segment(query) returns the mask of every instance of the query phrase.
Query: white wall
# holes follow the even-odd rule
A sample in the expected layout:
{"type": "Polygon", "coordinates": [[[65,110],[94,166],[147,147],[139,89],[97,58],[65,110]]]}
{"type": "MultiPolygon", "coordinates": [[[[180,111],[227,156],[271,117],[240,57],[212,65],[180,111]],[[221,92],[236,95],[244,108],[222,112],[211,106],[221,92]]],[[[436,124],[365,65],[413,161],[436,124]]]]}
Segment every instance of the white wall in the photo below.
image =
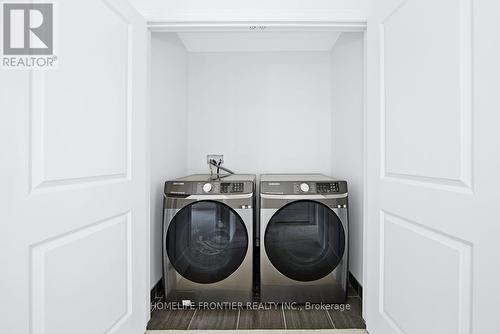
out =
{"type": "Polygon", "coordinates": [[[237,172],[263,173],[268,172],[319,172],[329,174],[331,167],[332,142],[331,137],[331,98],[330,57],[329,52],[262,52],[234,53],[190,53],[188,71],[188,173],[207,172],[206,153],[224,154],[226,166],[237,172]]]}
{"type": "Polygon", "coordinates": [[[166,180],[182,176],[187,173],[186,162],[186,99],[187,59],[185,49],[176,34],[171,33],[153,34],[151,42],[151,145],[151,220],[151,288],[162,276],[162,227],[163,185],[166,180]]]}
{"type": "Polygon", "coordinates": [[[147,19],[153,20],[162,19],[178,20],[223,18],[230,19],[264,19],[291,18],[319,17],[323,16],[340,18],[364,18],[366,10],[369,0],[255,0],[251,1],[237,0],[144,0],[129,0],[147,19]]]}
{"type": "Polygon", "coordinates": [[[363,75],[364,60],[363,55],[363,33],[342,33],[331,53],[332,69],[332,107],[333,111],[332,122],[332,131],[333,153],[331,175],[348,180],[350,231],[349,245],[350,259],[350,271],[362,285],[363,259],[363,170],[363,144],[364,138],[363,117],[364,109],[363,100],[364,96],[363,75]]]}

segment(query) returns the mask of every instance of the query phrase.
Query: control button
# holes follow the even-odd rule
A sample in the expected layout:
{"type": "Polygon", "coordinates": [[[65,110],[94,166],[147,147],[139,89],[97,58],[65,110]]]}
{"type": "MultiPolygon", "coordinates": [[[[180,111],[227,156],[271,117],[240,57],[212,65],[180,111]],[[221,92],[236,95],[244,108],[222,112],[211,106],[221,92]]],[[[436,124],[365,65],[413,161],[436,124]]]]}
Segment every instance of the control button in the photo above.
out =
{"type": "Polygon", "coordinates": [[[203,191],[206,192],[210,192],[212,189],[212,185],[211,183],[207,183],[203,185],[203,191]]]}
{"type": "Polygon", "coordinates": [[[306,183],[301,183],[300,186],[300,190],[303,192],[308,192],[309,190],[310,189],[308,184],[306,183]]]}

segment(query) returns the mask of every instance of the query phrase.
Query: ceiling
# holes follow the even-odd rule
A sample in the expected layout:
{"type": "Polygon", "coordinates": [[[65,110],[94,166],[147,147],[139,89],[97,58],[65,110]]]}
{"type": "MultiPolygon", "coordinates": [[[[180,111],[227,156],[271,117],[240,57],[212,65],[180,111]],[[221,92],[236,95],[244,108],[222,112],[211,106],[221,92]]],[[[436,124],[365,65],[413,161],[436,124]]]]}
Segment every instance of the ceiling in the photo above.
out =
{"type": "Polygon", "coordinates": [[[275,51],[329,51],[332,49],[340,35],[340,32],[326,31],[230,31],[227,32],[214,31],[210,32],[182,32],[178,33],[179,37],[189,52],[252,52],[275,51]]]}

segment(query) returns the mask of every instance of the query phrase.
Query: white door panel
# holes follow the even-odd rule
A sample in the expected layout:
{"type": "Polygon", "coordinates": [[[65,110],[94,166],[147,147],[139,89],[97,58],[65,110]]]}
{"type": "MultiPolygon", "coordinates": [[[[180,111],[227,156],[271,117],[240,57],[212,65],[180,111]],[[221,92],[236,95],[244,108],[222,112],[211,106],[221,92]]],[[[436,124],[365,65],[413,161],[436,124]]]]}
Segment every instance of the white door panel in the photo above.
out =
{"type": "Polygon", "coordinates": [[[2,224],[2,281],[0,294],[2,298],[0,331],[7,333],[139,333],[144,331],[149,314],[148,263],[146,241],[148,220],[146,178],[146,28],[144,20],[124,1],[57,1],[55,10],[58,69],[33,71],[17,70],[0,70],[1,147],[2,155],[0,220],[2,224]]]}
{"type": "Polygon", "coordinates": [[[500,9],[498,4],[484,0],[406,1],[374,1],[369,15],[367,40],[368,52],[368,142],[366,237],[366,320],[369,333],[495,333],[494,302],[500,298],[500,291],[493,279],[500,276],[499,267],[491,263],[491,257],[500,251],[496,237],[500,231],[500,213],[496,211],[500,197],[496,192],[500,185],[500,176],[492,170],[500,168],[500,159],[497,153],[500,134],[491,124],[500,124],[500,114],[491,111],[499,106],[499,97],[490,90],[500,74],[500,67],[493,55],[499,56],[500,48],[495,31],[499,30],[498,20],[489,17],[500,9]]]}
{"type": "Polygon", "coordinates": [[[382,147],[385,158],[382,172],[389,177],[394,177],[404,180],[414,180],[436,184],[450,184],[469,187],[471,176],[470,160],[471,94],[471,46],[470,42],[471,26],[471,14],[470,1],[464,0],[459,1],[450,0],[437,2],[417,1],[408,1],[404,3],[385,18],[380,25],[380,52],[381,80],[385,94],[381,102],[385,129],[385,143],[382,147]],[[425,24],[419,23],[425,14],[425,24]]]}

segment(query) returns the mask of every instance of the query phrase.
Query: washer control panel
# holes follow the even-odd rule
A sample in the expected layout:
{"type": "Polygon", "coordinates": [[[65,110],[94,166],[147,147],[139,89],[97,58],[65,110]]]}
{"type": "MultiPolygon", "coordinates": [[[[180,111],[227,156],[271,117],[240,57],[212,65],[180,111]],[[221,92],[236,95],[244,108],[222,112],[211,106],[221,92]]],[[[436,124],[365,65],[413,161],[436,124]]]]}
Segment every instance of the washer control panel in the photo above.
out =
{"type": "Polygon", "coordinates": [[[211,183],[205,183],[202,187],[202,188],[204,192],[208,192],[212,191],[213,187],[211,183]]]}
{"type": "Polygon", "coordinates": [[[208,181],[206,182],[201,182],[197,183],[196,188],[196,192],[194,193],[201,194],[238,194],[249,193],[253,191],[253,187],[251,182],[234,182],[208,181]]]}
{"type": "Polygon", "coordinates": [[[220,193],[243,193],[244,191],[244,184],[243,182],[239,182],[229,183],[222,182],[220,185],[220,193]]]}
{"type": "Polygon", "coordinates": [[[247,196],[240,196],[241,195],[253,194],[255,191],[255,175],[251,174],[235,174],[231,175],[227,174],[217,178],[212,175],[204,174],[194,174],[185,177],[166,181],[164,187],[164,193],[166,197],[187,197],[191,195],[206,195],[207,199],[214,195],[222,195],[226,196],[235,195],[242,197],[240,198],[247,198],[247,196]]]}

